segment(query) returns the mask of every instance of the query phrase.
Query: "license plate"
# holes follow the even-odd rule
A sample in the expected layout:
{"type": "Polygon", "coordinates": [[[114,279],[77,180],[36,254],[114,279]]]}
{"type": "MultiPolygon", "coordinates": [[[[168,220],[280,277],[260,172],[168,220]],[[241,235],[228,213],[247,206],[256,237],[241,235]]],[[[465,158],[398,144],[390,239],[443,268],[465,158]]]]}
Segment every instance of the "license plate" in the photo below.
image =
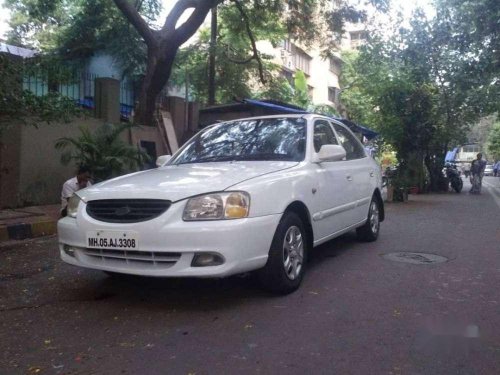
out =
{"type": "Polygon", "coordinates": [[[97,231],[91,231],[87,232],[87,248],[112,249],[120,249],[129,250],[138,248],[138,236],[136,232],[126,231],[108,231],[101,230],[97,231]]]}

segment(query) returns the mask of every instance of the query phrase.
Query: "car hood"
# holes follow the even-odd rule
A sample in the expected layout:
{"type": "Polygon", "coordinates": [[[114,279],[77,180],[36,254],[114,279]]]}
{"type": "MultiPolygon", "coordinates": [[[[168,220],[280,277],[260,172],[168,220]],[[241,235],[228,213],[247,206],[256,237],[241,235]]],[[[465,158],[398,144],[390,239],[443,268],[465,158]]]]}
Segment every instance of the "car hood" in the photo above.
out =
{"type": "Polygon", "coordinates": [[[298,164],[297,162],[289,162],[277,161],[273,162],[255,161],[242,162],[206,163],[174,165],[162,167],[157,169],[134,173],[105,181],[82,190],[77,193],[84,201],[103,199],[164,199],[174,201],[209,192],[222,191],[240,182],[266,174],[290,168],[298,164]]]}

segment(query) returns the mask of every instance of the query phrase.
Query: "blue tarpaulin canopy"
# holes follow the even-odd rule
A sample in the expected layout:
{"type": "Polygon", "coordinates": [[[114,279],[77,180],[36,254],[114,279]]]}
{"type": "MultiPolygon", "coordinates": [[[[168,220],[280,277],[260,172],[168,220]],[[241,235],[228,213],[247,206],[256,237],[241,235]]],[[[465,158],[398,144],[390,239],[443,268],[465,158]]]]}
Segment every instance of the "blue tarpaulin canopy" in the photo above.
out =
{"type": "MultiPolygon", "coordinates": [[[[274,101],[262,101],[250,99],[246,99],[242,101],[248,104],[265,108],[277,112],[291,114],[308,114],[312,113],[298,107],[287,104],[274,101]]],[[[378,133],[367,128],[363,126],[346,119],[335,117],[329,115],[325,115],[325,116],[336,120],[342,123],[348,127],[354,132],[360,133],[369,140],[370,140],[378,136],[378,133]]]]}
{"type": "Polygon", "coordinates": [[[454,148],[452,151],[448,151],[445,157],[445,162],[450,162],[455,161],[456,155],[458,151],[458,148],[454,148]]]}

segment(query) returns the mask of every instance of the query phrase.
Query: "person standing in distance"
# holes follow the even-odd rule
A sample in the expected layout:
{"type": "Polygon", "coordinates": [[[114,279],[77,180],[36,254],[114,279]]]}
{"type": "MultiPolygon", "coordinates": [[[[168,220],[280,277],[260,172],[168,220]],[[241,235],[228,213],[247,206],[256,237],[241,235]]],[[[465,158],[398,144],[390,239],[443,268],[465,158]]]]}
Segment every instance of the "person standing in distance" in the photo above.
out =
{"type": "Polygon", "coordinates": [[[487,164],[485,160],[482,160],[482,153],[477,153],[477,159],[473,160],[471,167],[471,179],[472,187],[470,191],[471,194],[481,194],[482,180],[484,173],[485,168],[487,164]]]}
{"type": "Polygon", "coordinates": [[[78,168],[76,176],[66,181],[63,185],[61,195],[61,217],[67,216],[67,208],[68,202],[72,195],[77,191],[87,187],[91,186],[90,177],[90,169],[86,166],[82,165],[78,168]]]}

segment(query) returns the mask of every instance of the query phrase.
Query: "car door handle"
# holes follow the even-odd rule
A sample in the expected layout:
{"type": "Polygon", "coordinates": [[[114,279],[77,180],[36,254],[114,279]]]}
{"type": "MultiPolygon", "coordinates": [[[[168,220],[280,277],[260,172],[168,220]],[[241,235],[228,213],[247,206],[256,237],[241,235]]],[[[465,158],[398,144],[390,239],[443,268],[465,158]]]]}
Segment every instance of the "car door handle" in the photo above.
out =
{"type": "Polygon", "coordinates": [[[346,178],[348,181],[352,181],[353,179],[351,175],[347,175],[346,178]]]}

